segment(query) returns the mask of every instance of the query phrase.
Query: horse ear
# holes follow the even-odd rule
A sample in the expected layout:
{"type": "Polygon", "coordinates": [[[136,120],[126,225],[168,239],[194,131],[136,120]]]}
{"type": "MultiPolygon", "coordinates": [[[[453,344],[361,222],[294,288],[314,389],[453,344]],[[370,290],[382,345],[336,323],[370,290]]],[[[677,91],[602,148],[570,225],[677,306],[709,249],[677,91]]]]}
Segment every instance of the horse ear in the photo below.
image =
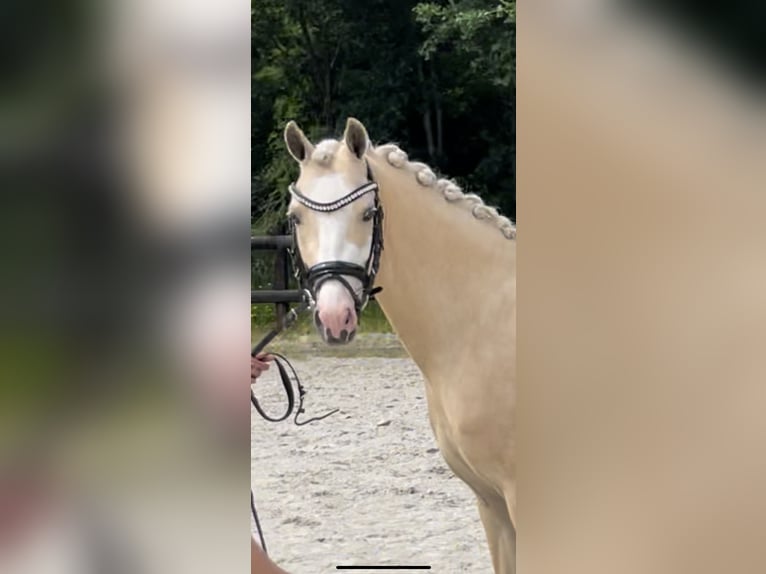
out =
{"type": "Polygon", "coordinates": [[[366,130],[363,124],[355,118],[348,118],[344,135],[344,141],[351,152],[359,159],[363,157],[369,146],[369,138],[366,130]]]}
{"type": "Polygon", "coordinates": [[[297,162],[301,163],[310,157],[314,149],[314,147],[304,134],[295,121],[290,121],[285,128],[284,137],[287,148],[290,154],[297,162]]]}

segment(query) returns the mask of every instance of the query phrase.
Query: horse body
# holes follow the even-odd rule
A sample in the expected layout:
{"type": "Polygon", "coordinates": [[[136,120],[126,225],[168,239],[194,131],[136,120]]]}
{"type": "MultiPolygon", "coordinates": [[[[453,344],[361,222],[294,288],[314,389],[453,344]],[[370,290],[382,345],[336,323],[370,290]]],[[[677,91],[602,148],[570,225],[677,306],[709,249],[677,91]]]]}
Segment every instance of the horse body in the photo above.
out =
{"type": "MultiPolygon", "coordinates": [[[[430,422],[441,452],[450,468],[475,492],[491,549],[496,573],[514,572],[515,559],[515,453],[514,430],[515,396],[516,246],[492,225],[476,220],[471,210],[446,202],[437,182],[424,187],[413,170],[428,170],[416,164],[392,165],[389,156],[402,153],[388,145],[369,151],[367,157],[380,188],[381,202],[385,207],[384,248],[377,282],[384,289],[376,298],[406,349],[425,377],[430,422]]],[[[428,183],[432,178],[420,176],[428,183]]]]}
{"type": "MultiPolygon", "coordinates": [[[[342,197],[364,182],[367,166],[378,185],[380,202],[385,210],[383,225],[383,248],[376,284],[384,289],[376,298],[401,341],[424,376],[430,423],[446,464],[475,492],[496,574],[515,573],[515,397],[516,247],[514,226],[474,196],[463,194],[452,182],[438,179],[426,165],[407,161],[406,155],[393,144],[371,148],[364,126],[350,119],[342,142],[321,142],[315,150],[294,124],[288,126],[285,139],[292,155],[302,164],[298,187],[327,195],[327,175],[342,173],[348,183],[324,202],[342,197]],[[311,159],[317,151],[322,169],[311,159]]],[[[329,295],[318,294],[317,324],[325,337],[322,317],[341,318],[356,326],[356,315],[351,312],[354,298],[342,286],[327,282],[329,295]]],[[[322,219],[300,225],[314,233],[297,234],[301,253],[309,254],[308,266],[324,262],[322,258],[313,255],[329,248],[316,229],[322,219]]],[[[371,244],[362,240],[364,226],[358,218],[366,204],[347,208],[346,221],[338,225],[346,226],[345,233],[364,252],[371,244]]],[[[363,263],[362,254],[352,263],[363,263]]]]}

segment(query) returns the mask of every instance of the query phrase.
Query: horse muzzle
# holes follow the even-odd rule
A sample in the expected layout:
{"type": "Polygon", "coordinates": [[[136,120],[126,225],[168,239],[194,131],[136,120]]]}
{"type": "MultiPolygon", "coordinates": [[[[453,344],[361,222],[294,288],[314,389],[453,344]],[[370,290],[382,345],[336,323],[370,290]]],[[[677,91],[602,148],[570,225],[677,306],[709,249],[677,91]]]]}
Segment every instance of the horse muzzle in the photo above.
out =
{"type": "Polygon", "coordinates": [[[314,313],[314,324],[325,342],[331,345],[344,345],[351,342],[354,338],[358,324],[358,318],[355,307],[347,303],[329,305],[323,307],[319,305],[314,313]]]}
{"type": "Polygon", "coordinates": [[[356,334],[358,323],[358,319],[356,311],[353,307],[346,305],[336,306],[325,308],[318,308],[314,314],[314,323],[323,340],[327,343],[333,345],[341,345],[346,344],[352,341],[356,334]]]}

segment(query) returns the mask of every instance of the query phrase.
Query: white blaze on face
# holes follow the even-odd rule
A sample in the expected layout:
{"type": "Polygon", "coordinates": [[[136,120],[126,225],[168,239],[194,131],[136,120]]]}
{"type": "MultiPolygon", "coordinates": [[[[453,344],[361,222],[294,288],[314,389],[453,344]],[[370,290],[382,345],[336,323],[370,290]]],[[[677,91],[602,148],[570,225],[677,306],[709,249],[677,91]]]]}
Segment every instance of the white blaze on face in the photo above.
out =
{"type": "MultiPolygon", "coordinates": [[[[315,223],[316,237],[309,239],[314,242],[316,256],[307,264],[314,265],[325,262],[338,261],[358,264],[364,266],[367,262],[370,253],[372,238],[369,232],[359,235],[362,224],[358,210],[353,203],[336,211],[326,213],[316,212],[312,213],[315,223]]],[[[337,337],[343,329],[350,333],[356,328],[357,319],[354,307],[354,301],[346,288],[339,281],[329,280],[321,286],[317,298],[317,311],[324,326],[330,330],[332,335],[337,337]]],[[[338,200],[354,190],[339,173],[320,177],[314,182],[308,194],[315,202],[328,203],[338,200]]],[[[358,279],[351,277],[344,277],[358,294],[363,286],[358,279]]],[[[364,196],[356,201],[365,203],[365,207],[371,200],[371,196],[364,196]]]]}

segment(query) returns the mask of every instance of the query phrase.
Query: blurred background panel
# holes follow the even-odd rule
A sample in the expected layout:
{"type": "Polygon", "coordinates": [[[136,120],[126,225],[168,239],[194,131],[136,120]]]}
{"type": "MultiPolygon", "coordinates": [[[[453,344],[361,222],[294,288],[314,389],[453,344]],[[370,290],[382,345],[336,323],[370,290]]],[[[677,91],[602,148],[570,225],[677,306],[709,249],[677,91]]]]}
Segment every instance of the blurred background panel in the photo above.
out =
{"type": "Polygon", "coordinates": [[[249,81],[250,5],[240,0],[218,2],[140,1],[104,3],[72,0],[65,2],[4,2],[0,8],[0,259],[3,265],[0,282],[0,572],[200,572],[245,570],[249,562],[247,494],[249,478],[249,416],[247,371],[250,252],[249,81]]]}
{"type": "Polygon", "coordinates": [[[761,572],[766,558],[760,532],[766,513],[764,448],[766,441],[763,343],[766,339],[766,226],[762,225],[766,206],[766,124],[763,58],[764,24],[762,2],[732,2],[713,10],[686,2],[653,3],[550,1],[524,4],[519,13],[518,143],[519,179],[519,370],[520,392],[519,572],[761,572]]]}

